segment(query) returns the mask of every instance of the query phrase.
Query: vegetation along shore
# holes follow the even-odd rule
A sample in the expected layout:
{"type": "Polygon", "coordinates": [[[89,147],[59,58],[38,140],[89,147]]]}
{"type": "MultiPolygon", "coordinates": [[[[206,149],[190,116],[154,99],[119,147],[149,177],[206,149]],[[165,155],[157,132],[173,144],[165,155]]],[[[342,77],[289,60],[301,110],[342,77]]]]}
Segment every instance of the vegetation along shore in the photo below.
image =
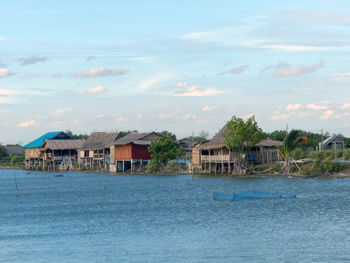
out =
{"type": "Polygon", "coordinates": [[[198,136],[191,136],[187,138],[177,139],[175,134],[167,131],[159,132],[149,132],[127,131],[109,133],[105,132],[93,132],[89,135],[85,134],[74,135],[70,130],[53,132],[48,132],[23,146],[17,145],[0,146],[0,167],[32,170],[39,171],[108,171],[112,173],[176,173],[203,174],[229,176],[240,176],[269,174],[293,176],[350,176],[350,139],[340,134],[314,133],[301,130],[278,130],[271,132],[265,132],[258,126],[254,116],[244,119],[233,116],[213,138],[209,139],[208,133],[203,132],[198,136]]]}

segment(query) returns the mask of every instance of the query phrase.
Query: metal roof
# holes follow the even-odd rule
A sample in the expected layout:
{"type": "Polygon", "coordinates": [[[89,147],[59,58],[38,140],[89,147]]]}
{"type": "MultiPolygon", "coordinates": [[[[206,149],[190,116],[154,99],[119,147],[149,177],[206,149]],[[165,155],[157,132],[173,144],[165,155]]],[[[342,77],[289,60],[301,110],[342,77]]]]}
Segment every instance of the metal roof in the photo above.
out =
{"type": "Polygon", "coordinates": [[[102,150],[109,147],[109,145],[113,143],[115,140],[121,136],[120,132],[107,133],[105,132],[93,132],[88,138],[81,146],[79,149],[82,150],[102,150]]]}
{"type": "Polygon", "coordinates": [[[3,148],[7,153],[10,157],[12,154],[19,155],[24,155],[24,149],[21,148],[21,146],[15,145],[6,145],[8,146],[3,146],[3,148]]]}
{"type": "Polygon", "coordinates": [[[46,147],[52,150],[75,150],[79,148],[85,141],[86,140],[47,140],[46,143],[46,147]]]}
{"type": "Polygon", "coordinates": [[[33,141],[21,147],[24,148],[37,148],[42,147],[42,146],[46,140],[54,139],[57,136],[63,133],[63,131],[58,131],[54,132],[49,132],[45,134],[33,141]]]}
{"type": "Polygon", "coordinates": [[[138,133],[133,132],[129,134],[119,139],[115,142],[115,145],[124,145],[132,143],[139,145],[150,145],[152,140],[153,141],[157,139],[153,138],[145,138],[151,135],[155,135],[155,137],[159,138],[162,136],[154,132],[138,133]]]}

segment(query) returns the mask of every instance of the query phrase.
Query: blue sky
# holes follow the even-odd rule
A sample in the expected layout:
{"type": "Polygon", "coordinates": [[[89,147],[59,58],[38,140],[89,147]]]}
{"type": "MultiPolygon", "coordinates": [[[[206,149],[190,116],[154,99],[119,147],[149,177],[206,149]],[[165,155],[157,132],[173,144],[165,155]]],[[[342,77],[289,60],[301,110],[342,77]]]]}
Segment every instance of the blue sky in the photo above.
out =
{"type": "Polygon", "coordinates": [[[346,1],[294,1],[290,3],[281,1],[133,1],[4,1],[0,13],[0,143],[25,143],[48,131],[69,129],[76,133],[89,133],[93,131],[137,130],[141,131],[168,130],[182,137],[197,134],[204,130],[214,135],[223,124],[233,116],[246,117],[254,114],[260,126],[266,131],[285,128],[287,122],[290,129],[299,128],[315,132],[326,131],[350,136],[350,97],[348,92],[350,80],[350,4],[346,1]]]}

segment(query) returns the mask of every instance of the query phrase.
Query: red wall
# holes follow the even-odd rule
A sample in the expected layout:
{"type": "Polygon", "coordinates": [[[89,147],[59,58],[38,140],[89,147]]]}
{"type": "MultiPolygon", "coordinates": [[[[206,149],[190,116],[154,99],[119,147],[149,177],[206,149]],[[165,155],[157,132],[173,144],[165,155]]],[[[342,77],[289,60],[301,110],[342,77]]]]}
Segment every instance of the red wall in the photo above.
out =
{"type": "Polygon", "coordinates": [[[115,146],[115,159],[140,159],[147,160],[151,159],[151,155],[148,150],[148,146],[129,144],[125,145],[115,146]]]}
{"type": "Polygon", "coordinates": [[[136,145],[132,144],[132,153],[133,159],[140,159],[147,160],[151,159],[151,155],[149,151],[148,150],[148,146],[140,145],[136,145]]]}

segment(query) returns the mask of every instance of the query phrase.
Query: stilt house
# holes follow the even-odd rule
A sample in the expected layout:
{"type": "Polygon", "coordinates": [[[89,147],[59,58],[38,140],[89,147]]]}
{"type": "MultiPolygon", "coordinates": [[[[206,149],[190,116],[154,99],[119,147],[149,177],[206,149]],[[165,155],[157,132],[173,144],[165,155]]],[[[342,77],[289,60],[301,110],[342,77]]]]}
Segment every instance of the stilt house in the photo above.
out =
{"type": "Polygon", "coordinates": [[[160,139],[161,135],[157,133],[153,132],[143,133],[137,133],[133,132],[119,139],[114,143],[110,146],[111,158],[110,172],[143,171],[147,163],[151,158],[151,154],[148,149],[151,144],[151,142],[160,139]]]}
{"type": "Polygon", "coordinates": [[[72,170],[75,163],[77,163],[78,157],[78,150],[85,141],[86,140],[79,140],[72,139],[68,140],[46,140],[42,147],[41,152],[44,160],[43,164],[45,170],[45,166],[59,165],[59,170],[72,170]]]}
{"type": "MultiPolygon", "coordinates": [[[[236,159],[241,157],[236,153],[232,152],[226,147],[223,134],[226,129],[226,124],[210,141],[196,144],[192,147],[192,170],[204,173],[213,173],[230,174],[234,167],[236,159]]],[[[243,155],[249,162],[256,163],[271,163],[279,160],[279,156],[277,147],[282,146],[282,142],[270,140],[263,140],[247,152],[243,155]]]]}
{"type": "Polygon", "coordinates": [[[56,132],[49,132],[45,134],[33,141],[27,144],[22,147],[25,151],[25,165],[26,169],[32,169],[43,166],[45,161],[47,157],[44,153],[43,148],[43,146],[47,141],[52,140],[69,140],[73,139],[62,131],[58,131],[56,132]]]}
{"type": "Polygon", "coordinates": [[[331,136],[329,137],[320,143],[319,144],[319,149],[322,150],[344,150],[346,145],[344,138],[340,136],[331,136]]]}
{"type": "Polygon", "coordinates": [[[85,142],[79,149],[79,163],[83,164],[86,166],[91,168],[96,167],[100,167],[101,165],[105,167],[110,161],[110,145],[114,143],[118,139],[122,137],[121,133],[119,132],[108,133],[104,132],[92,132],[91,134],[85,142]]]}

